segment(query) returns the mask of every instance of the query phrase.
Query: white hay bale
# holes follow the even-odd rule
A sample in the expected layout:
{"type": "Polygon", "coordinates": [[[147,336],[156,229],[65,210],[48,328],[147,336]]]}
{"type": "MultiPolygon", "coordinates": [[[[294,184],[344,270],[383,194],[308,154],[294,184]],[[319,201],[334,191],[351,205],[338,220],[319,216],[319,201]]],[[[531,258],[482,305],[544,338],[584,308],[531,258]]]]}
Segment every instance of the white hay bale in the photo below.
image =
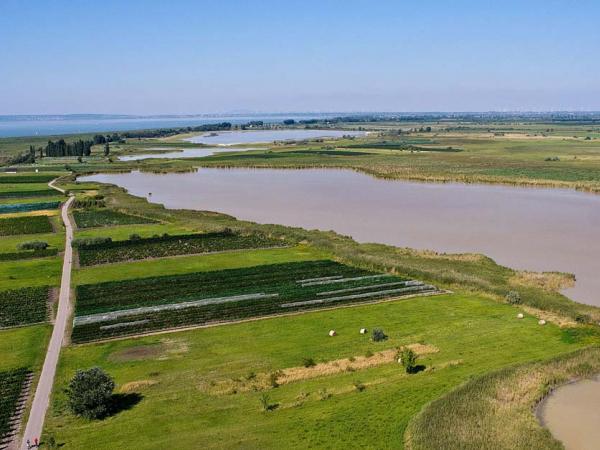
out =
{"type": "Polygon", "coordinates": [[[539,325],[545,325],[546,323],[547,322],[543,319],[540,319],[538,322],[539,325]]]}
{"type": "Polygon", "coordinates": [[[329,333],[328,333],[330,337],[333,337],[337,335],[336,331],[334,330],[330,330],[329,333]]]}
{"type": "Polygon", "coordinates": [[[368,330],[365,328],[361,328],[360,330],[360,334],[367,334],[368,330]]]}
{"type": "Polygon", "coordinates": [[[517,313],[517,318],[519,319],[523,319],[524,317],[523,313],[519,313],[518,315],[517,313]]]}

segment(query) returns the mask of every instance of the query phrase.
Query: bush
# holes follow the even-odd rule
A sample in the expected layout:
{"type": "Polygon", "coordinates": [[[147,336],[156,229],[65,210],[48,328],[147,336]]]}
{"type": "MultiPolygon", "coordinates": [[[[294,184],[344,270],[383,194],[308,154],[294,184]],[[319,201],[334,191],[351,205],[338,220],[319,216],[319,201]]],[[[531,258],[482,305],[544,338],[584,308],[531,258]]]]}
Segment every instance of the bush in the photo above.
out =
{"type": "Polygon", "coordinates": [[[312,367],[314,367],[316,364],[313,358],[304,358],[303,361],[303,366],[307,368],[312,367]]]}
{"type": "Polygon", "coordinates": [[[375,343],[376,342],[384,341],[388,339],[388,337],[384,332],[383,330],[379,328],[375,328],[372,332],[372,339],[375,343]]]}
{"type": "Polygon", "coordinates": [[[409,348],[405,348],[399,351],[399,355],[400,362],[405,369],[406,373],[414,373],[416,366],[417,355],[414,351],[409,348]]]}
{"type": "Polygon", "coordinates": [[[362,382],[358,381],[354,381],[353,385],[354,385],[356,391],[359,392],[363,392],[366,388],[366,387],[362,382]]]}
{"type": "Polygon", "coordinates": [[[140,235],[134,233],[129,236],[129,240],[132,241],[140,241],[142,239],[140,235]]]}
{"type": "Polygon", "coordinates": [[[520,296],[519,292],[515,291],[509,291],[505,297],[507,303],[515,305],[516,304],[521,304],[522,302],[521,296],[520,296]]]}
{"type": "Polygon", "coordinates": [[[98,245],[106,244],[112,242],[112,238],[108,237],[95,237],[91,238],[77,238],[72,241],[72,246],[78,248],[82,248],[91,246],[98,245]]]}
{"type": "Polygon", "coordinates": [[[112,396],[115,384],[112,378],[99,367],[95,367],[88,370],[78,370],[70,382],[68,390],[69,404],[71,411],[75,414],[90,419],[100,419],[105,417],[110,413],[112,400],[112,396]]]}
{"type": "Polygon", "coordinates": [[[27,241],[29,242],[24,242],[18,245],[18,249],[21,250],[30,250],[39,251],[44,250],[50,245],[46,242],[42,241],[27,241]]]}

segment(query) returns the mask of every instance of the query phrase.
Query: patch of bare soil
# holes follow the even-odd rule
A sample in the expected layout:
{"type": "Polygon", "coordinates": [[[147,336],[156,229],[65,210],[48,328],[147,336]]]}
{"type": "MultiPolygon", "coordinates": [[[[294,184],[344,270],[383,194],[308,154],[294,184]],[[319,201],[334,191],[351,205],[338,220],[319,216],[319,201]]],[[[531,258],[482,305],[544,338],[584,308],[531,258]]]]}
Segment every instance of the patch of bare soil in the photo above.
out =
{"type": "Polygon", "coordinates": [[[151,359],[166,360],[176,357],[181,356],[189,350],[187,343],[182,340],[164,338],[159,343],[153,344],[135,346],[114,352],[107,358],[111,361],[116,362],[134,361],[151,359]]]}

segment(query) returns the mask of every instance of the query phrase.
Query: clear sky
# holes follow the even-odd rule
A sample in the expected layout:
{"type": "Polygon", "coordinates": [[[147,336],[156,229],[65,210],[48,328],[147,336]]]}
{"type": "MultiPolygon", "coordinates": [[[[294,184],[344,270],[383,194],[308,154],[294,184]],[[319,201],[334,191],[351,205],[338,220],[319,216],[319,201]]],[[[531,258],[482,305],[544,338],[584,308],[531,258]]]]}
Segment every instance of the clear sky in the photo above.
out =
{"type": "Polygon", "coordinates": [[[147,0],[0,0],[0,114],[121,113],[141,114],[252,111],[467,111],[496,110],[600,110],[600,0],[494,0],[426,0],[414,1],[388,0],[223,1],[147,0]]]}

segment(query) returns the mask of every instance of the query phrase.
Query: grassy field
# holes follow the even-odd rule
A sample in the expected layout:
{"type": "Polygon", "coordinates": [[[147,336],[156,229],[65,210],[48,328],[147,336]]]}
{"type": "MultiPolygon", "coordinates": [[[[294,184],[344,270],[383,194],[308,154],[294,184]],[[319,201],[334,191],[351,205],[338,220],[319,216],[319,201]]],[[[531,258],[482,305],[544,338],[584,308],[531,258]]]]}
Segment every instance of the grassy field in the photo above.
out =
{"type": "Polygon", "coordinates": [[[19,244],[24,242],[33,241],[43,241],[48,243],[52,247],[58,248],[62,250],[64,246],[64,233],[42,233],[40,234],[9,236],[4,236],[0,237],[0,253],[8,253],[17,251],[19,244]]]}
{"type": "Polygon", "coordinates": [[[455,294],[333,310],[123,341],[68,348],[61,361],[55,395],[45,434],[54,435],[65,448],[116,448],[135,440],[136,447],[148,449],[185,446],[191,442],[202,448],[275,448],[285,441],[287,448],[319,448],[378,447],[401,448],[405,429],[410,419],[424,405],[472,376],[515,363],[551,357],[580,347],[586,343],[565,338],[565,331],[551,325],[540,327],[535,318],[516,319],[517,309],[475,296],[455,294]],[[323,376],[309,377],[274,388],[243,389],[243,380],[262,374],[302,365],[303,359],[308,357],[320,362],[359,356],[419,342],[440,350],[419,359],[427,370],[409,376],[394,362],[323,376]],[[67,412],[62,390],[76,369],[100,365],[115,377],[120,391],[139,394],[139,403],[100,423],[76,419],[67,412]],[[376,343],[357,331],[362,327],[382,327],[389,336],[387,341],[376,343]],[[264,412],[259,399],[266,392],[273,411],[264,412]],[[340,334],[333,339],[327,335],[328,329],[335,329],[340,334]],[[360,392],[353,386],[358,380],[367,388],[360,392]],[[217,388],[222,385],[231,387],[226,393],[217,388]]]}
{"type": "Polygon", "coordinates": [[[0,330],[0,356],[0,371],[24,367],[32,369],[39,367],[42,363],[45,355],[45,347],[51,333],[51,325],[36,325],[31,326],[5,330],[0,330]]]}

